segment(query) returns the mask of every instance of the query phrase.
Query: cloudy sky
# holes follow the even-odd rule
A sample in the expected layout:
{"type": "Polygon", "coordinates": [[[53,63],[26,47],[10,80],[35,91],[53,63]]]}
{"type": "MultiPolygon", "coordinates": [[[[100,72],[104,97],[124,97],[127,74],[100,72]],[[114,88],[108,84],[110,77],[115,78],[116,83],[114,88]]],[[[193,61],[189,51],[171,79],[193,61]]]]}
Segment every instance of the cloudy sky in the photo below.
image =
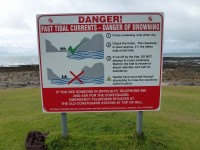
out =
{"type": "Polygon", "coordinates": [[[164,23],[164,53],[200,53],[200,0],[131,0],[1,0],[0,11],[0,56],[13,55],[37,55],[37,47],[36,18],[36,14],[59,13],[72,13],[113,12],[164,12],[165,18],[164,23]]]}

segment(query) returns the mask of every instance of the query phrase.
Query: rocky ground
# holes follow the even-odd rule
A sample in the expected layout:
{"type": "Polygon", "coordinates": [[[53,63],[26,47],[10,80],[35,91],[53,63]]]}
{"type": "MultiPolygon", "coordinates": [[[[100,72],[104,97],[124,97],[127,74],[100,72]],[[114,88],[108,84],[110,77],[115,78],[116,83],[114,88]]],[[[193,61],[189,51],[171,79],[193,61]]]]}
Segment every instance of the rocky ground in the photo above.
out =
{"type": "Polygon", "coordinates": [[[200,58],[198,57],[185,57],[175,58],[169,57],[171,58],[164,58],[163,61],[163,78],[162,80],[163,84],[172,85],[177,85],[196,86],[200,86],[200,58]]]}
{"type": "Polygon", "coordinates": [[[10,67],[0,67],[0,88],[15,88],[32,87],[39,87],[40,83],[39,72],[39,66],[37,65],[31,65],[29,66],[10,67]]]}
{"type": "MultiPolygon", "coordinates": [[[[164,58],[163,61],[163,80],[162,78],[163,85],[177,85],[196,86],[200,86],[200,58],[193,58],[189,57],[175,58],[169,57],[171,58],[164,58]]],[[[39,87],[40,85],[39,72],[39,66],[37,65],[31,65],[29,66],[9,67],[0,67],[0,88],[14,88],[33,87],[39,87]]]]}

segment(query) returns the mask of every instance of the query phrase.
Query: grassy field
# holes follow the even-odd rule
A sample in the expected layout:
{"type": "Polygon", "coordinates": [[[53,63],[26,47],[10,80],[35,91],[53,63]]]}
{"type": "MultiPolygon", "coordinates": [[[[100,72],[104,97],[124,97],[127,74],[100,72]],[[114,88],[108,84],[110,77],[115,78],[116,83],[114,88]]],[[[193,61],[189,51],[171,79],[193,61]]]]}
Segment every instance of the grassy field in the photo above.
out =
{"type": "Polygon", "coordinates": [[[0,89],[0,150],[21,150],[25,149],[24,143],[26,136],[29,131],[36,130],[43,132],[49,132],[46,142],[51,150],[69,150],[89,150],[87,149],[96,150],[160,150],[164,149],[175,150],[200,150],[200,87],[177,87],[167,86],[163,87],[162,98],[161,111],[155,112],[144,112],[143,127],[144,137],[138,139],[135,133],[136,123],[136,112],[113,113],[72,113],[68,114],[68,122],[69,138],[63,139],[61,135],[60,114],[48,114],[42,113],[40,94],[40,89],[0,89]]]}

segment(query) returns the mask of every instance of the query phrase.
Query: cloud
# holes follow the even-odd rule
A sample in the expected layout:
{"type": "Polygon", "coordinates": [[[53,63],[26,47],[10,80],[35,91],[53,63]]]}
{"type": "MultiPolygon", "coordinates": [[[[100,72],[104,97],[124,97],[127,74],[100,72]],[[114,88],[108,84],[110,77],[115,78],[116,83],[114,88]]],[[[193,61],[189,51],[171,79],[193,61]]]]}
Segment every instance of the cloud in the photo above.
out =
{"type": "Polygon", "coordinates": [[[0,49],[0,53],[22,53],[26,53],[28,51],[35,54],[35,49],[37,49],[36,22],[36,14],[68,13],[76,13],[111,12],[164,12],[164,52],[198,52],[200,49],[199,38],[200,40],[200,32],[199,28],[200,24],[200,1],[194,0],[175,0],[177,1],[171,0],[166,1],[162,0],[153,0],[155,1],[143,0],[138,1],[128,0],[124,1],[120,0],[111,1],[105,0],[97,1],[99,0],[67,0],[50,0],[46,1],[36,0],[7,0],[1,2],[0,9],[0,49]]]}
{"type": "Polygon", "coordinates": [[[199,53],[200,41],[191,41],[191,42],[179,40],[166,40],[164,44],[166,50],[167,48],[168,50],[168,52],[171,53],[185,53],[183,52],[187,51],[187,53],[199,53]]]}
{"type": "Polygon", "coordinates": [[[0,36],[0,54],[3,55],[33,55],[37,55],[37,48],[36,35],[28,34],[23,34],[19,35],[20,34],[16,35],[6,35],[0,36]]]}
{"type": "Polygon", "coordinates": [[[8,30],[8,29],[12,31],[17,30],[29,30],[31,29],[27,22],[26,21],[24,16],[22,15],[24,14],[17,13],[17,14],[13,12],[11,13],[9,13],[5,15],[2,18],[1,16],[0,26],[1,30],[8,30]],[[11,16],[13,17],[10,17],[11,16]]]}

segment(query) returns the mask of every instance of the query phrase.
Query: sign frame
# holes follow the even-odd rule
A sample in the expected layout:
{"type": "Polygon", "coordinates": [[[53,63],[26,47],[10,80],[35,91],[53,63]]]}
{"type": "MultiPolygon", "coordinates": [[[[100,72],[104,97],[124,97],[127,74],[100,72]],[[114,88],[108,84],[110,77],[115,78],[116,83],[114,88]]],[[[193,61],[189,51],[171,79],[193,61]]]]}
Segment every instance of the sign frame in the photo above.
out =
{"type": "MultiPolygon", "coordinates": [[[[162,69],[162,57],[163,47],[164,13],[151,12],[149,13],[95,13],[89,14],[91,13],[71,14],[47,14],[37,15],[37,22],[38,42],[38,46],[40,70],[40,77],[42,97],[42,106],[44,112],[52,112],[56,113],[65,112],[101,112],[124,111],[156,111],[160,110],[161,96],[162,69]],[[43,55],[42,52],[44,49],[42,45],[41,38],[41,34],[64,34],[67,32],[78,33],[75,31],[71,31],[66,29],[61,31],[56,30],[55,26],[52,26],[53,18],[66,17],[66,18],[71,17],[73,21],[73,19],[79,17],[77,16],[82,16],[84,19],[84,16],[105,16],[97,21],[103,20],[97,23],[97,28],[101,23],[108,24],[115,22],[115,24],[119,24],[123,23],[123,16],[142,16],[149,17],[146,23],[153,24],[151,18],[157,18],[154,16],[160,16],[160,22],[159,31],[154,31],[160,33],[155,36],[159,36],[159,61],[160,63],[157,68],[159,73],[159,76],[155,78],[157,79],[156,86],[148,85],[142,85],[138,81],[138,85],[130,86],[99,86],[95,87],[94,85],[85,87],[80,84],[80,87],[72,85],[72,87],[49,87],[45,85],[44,76],[45,76],[43,71],[44,67],[43,55]],[[96,106],[87,110],[87,104],[85,107],[86,109],[63,109],[70,105],[69,104],[65,105],[65,103],[62,104],[63,108],[58,108],[61,106],[56,106],[52,109],[47,108],[47,103],[51,103],[53,102],[45,99],[49,99],[53,98],[55,102],[55,97],[59,101],[58,99],[64,99],[69,97],[73,97],[73,93],[64,93],[70,90],[81,90],[86,89],[84,90],[92,91],[92,89],[99,89],[103,88],[103,90],[107,90],[111,89],[119,91],[121,87],[125,91],[130,91],[130,87],[136,90],[139,90],[140,92],[145,89],[148,91],[148,95],[146,98],[143,93],[138,97],[143,97],[141,101],[136,102],[139,103],[143,101],[149,97],[156,100],[156,104],[155,108],[148,108],[148,106],[143,107],[138,105],[142,105],[143,104],[136,104],[138,108],[134,109],[126,109],[127,105],[121,109],[118,109],[120,106],[114,108],[112,104],[106,105],[107,109],[95,109],[96,106]],[[46,29],[42,28],[44,24],[40,23],[41,18],[46,18],[50,27],[46,26],[46,29]],[[157,93],[151,96],[151,92],[157,93]],[[58,94],[63,91],[62,95],[58,94]],[[58,95],[55,96],[56,91],[58,95]],[[54,32],[53,30],[54,27],[54,32]]],[[[131,32],[129,33],[138,32],[148,32],[149,30],[142,29],[141,31],[120,31],[125,28],[123,24],[120,29],[120,26],[116,26],[117,31],[108,30],[102,31],[80,31],[80,33],[92,33],[90,32],[99,33],[104,33],[125,32],[131,32]]],[[[67,83],[76,82],[73,80],[78,80],[81,84],[79,77],[81,72],[74,73],[72,70],[69,71],[75,78],[70,80],[72,81],[67,83]]],[[[85,24],[88,25],[92,23],[91,19],[85,18],[85,24]]],[[[72,46],[71,52],[73,55],[73,51],[76,48],[72,46]]],[[[115,95],[123,94],[123,92],[119,92],[115,95]]],[[[139,22],[138,21],[135,25],[136,28],[139,22]]],[[[79,18],[81,21],[81,25],[84,21],[79,18]]],[[[66,24],[70,26],[70,21],[66,24]]],[[[154,32],[153,29],[149,32],[154,32]]],[[[109,44],[108,42],[105,44],[109,44]]],[[[113,43],[110,44],[113,45],[113,43]]],[[[130,96],[125,96],[128,97],[130,96]]],[[[132,100],[135,101],[137,100],[132,100]]],[[[117,105],[119,104],[114,104],[117,105]]]]}

